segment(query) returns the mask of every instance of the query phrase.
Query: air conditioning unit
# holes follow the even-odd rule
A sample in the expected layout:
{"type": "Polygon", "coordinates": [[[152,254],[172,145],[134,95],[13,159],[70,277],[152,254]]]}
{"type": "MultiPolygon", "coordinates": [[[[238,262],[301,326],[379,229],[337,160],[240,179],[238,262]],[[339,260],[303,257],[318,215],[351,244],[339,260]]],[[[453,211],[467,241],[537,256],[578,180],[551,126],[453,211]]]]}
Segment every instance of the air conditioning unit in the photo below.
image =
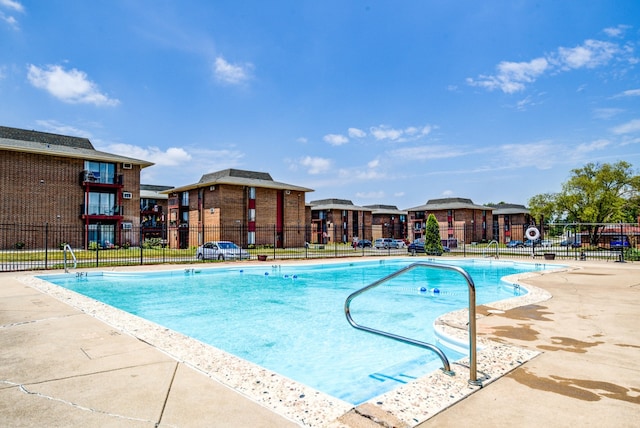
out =
{"type": "Polygon", "coordinates": [[[128,222],[124,222],[126,223],[122,223],[122,229],[125,230],[131,230],[132,228],[132,223],[128,222]]]}
{"type": "Polygon", "coordinates": [[[130,163],[122,163],[122,169],[132,169],[132,164],[130,163]]]}
{"type": "Polygon", "coordinates": [[[211,185],[209,188],[210,191],[214,191],[216,187],[214,186],[216,185],[211,185]]]}
{"type": "Polygon", "coordinates": [[[125,199],[132,199],[132,193],[130,192],[123,192],[122,196],[124,200],[125,199]]]}

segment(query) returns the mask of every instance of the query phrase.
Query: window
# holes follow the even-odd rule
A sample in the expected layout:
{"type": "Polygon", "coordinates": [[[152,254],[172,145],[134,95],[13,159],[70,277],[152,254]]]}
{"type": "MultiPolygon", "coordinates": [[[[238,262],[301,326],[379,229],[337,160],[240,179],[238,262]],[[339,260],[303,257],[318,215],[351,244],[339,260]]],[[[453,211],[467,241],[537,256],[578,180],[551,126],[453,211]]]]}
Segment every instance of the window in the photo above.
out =
{"type": "Polygon", "coordinates": [[[253,222],[255,221],[256,217],[256,210],[254,209],[249,209],[249,216],[248,221],[253,222]]]}
{"type": "Polygon", "coordinates": [[[88,227],[88,234],[87,238],[89,243],[95,243],[101,247],[105,248],[109,247],[115,243],[115,225],[111,224],[89,224],[88,227]]]}
{"type": "Polygon", "coordinates": [[[249,199],[256,199],[256,188],[254,187],[249,187],[249,199]]]}
{"type": "Polygon", "coordinates": [[[116,202],[116,195],[112,193],[108,193],[90,192],[88,200],[89,202],[85,210],[85,214],[94,215],[120,215],[116,202]]]}
{"type": "Polygon", "coordinates": [[[181,195],[181,205],[184,206],[188,206],[189,204],[189,193],[187,192],[182,192],[181,195]]]}
{"type": "Polygon", "coordinates": [[[92,161],[85,161],[84,167],[86,171],[91,172],[95,180],[95,182],[107,184],[115,184],[115,164],[111,163],[98,162],[92,161]]]}

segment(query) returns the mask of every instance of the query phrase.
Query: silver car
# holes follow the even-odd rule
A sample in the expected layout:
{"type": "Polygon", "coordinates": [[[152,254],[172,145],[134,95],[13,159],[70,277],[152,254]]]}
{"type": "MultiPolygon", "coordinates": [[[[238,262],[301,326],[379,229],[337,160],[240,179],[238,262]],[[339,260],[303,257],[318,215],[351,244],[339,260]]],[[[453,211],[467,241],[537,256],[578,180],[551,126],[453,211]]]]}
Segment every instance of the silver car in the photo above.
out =
{"type": "Polygon", "coordinates": [[[249,259],[250,255],[249,252],[241,248],[234,243],[229,241],[211,241],[199,246],[197,250],[196,257],[200,260],[210,259],[223,260],[236,260],[249,259]]]}

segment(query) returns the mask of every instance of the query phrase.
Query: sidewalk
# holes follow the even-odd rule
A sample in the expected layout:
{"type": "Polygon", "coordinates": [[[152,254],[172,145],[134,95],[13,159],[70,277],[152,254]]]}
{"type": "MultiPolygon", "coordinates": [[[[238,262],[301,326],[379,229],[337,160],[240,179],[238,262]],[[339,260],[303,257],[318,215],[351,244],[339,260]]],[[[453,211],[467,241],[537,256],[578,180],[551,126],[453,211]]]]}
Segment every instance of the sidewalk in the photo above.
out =
{"type": "Polygon", "coordinates": [[[477,311],[486,315],[478,320],[478,333],[497,341],[535,350],[543,353],[512,372],[420,425],[421,428],[451,426],[497,427],[506,426],[533,427],[637,427],[640,414],[640,264],[605,262],[585,264],[574,263],[580,269],[540,276],[526,281],[550,292],[553,296],[550,300],[537,304],[509,310],[502,314],[489,313],[481,307],[477,311]]]}
{"type": "Polygon", "coordinates": [[[5,427],[283,427],[293,427],[297,425],[197,371],[177,361],[153,347],[59,301],[12,279],[10,274],[1,274],[0,279],[0,424],[5,427]]]}
{"type": "MultiPolygon", "coordinates": [[[[146,343],[18,280],[18,276],[28,274],[2,273],[0,279],[0,416],[3,426],[200,427],[292,427],[301,426],[146,343]]],[[[636,427],[640,409],[640,332],[640,264],[605,262],[574,262],[578,269],[532,277],[523,282],[546,289],[554,296],[550,300],[500,313],[485,306],[478,307],[478,333],[497,341],[543,352],[538,356],[418,426],[472,426],[567,427],[577,425],[589,427],[636,427]]],[[[353,414],[330,426],[379,427],[384,425],[353,414]]],[[[330,409],[318,408],[319,413],[330,409]]]]}

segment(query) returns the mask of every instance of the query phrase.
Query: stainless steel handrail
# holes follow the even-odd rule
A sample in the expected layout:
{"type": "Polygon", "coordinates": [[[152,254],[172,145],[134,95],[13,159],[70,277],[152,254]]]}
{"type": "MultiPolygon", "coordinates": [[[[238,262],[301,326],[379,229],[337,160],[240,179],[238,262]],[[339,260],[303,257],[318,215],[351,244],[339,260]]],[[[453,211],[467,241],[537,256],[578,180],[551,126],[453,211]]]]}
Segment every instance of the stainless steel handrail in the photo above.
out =
{"type": "Polygon", "coordinates": [[[491,240],[483,250],[483,257],[487,257],[486,254],[487,250],[490,248],[492,244],[495,244],[495,248],[496,252],[495,257],[496,259],[499,258],[499,254],[498,241],[494,240],[491,240]]]}
{"type": "Polygon", "coordinates": [[[355,322],[351,316],[350,307],[352,300],[359,295],[378,286],[383,283],[416,268],[421,267],[440,269],[453,271],[462,275],[467,282],[469,293],[469,337],[470,365],[469,384],[481,385],[481,381],[477,379],[476,325],[475,284],[469,274],[462,268],[455,266],[426,262],[416,262],[401,269],[349,295],[346,299],[344,309],[347,320],[354,328],[374,334],[380,335],[398,341],[430,350],[437,354],[443,362],[443,371],[447,374],[454,375],[447,357],[437,346],[380,330],[360,325],[355,322]]]}
{"type": "Polygon", "coordinates": [[[67,249],[70,252],[74,262],[74,269],[76,269],[77,265],[77,260],[75,255],[72,249],[69,244],[65,244],[63,248],[63,264],[65,273],[68,273],[67,262],[67,249]]]}

